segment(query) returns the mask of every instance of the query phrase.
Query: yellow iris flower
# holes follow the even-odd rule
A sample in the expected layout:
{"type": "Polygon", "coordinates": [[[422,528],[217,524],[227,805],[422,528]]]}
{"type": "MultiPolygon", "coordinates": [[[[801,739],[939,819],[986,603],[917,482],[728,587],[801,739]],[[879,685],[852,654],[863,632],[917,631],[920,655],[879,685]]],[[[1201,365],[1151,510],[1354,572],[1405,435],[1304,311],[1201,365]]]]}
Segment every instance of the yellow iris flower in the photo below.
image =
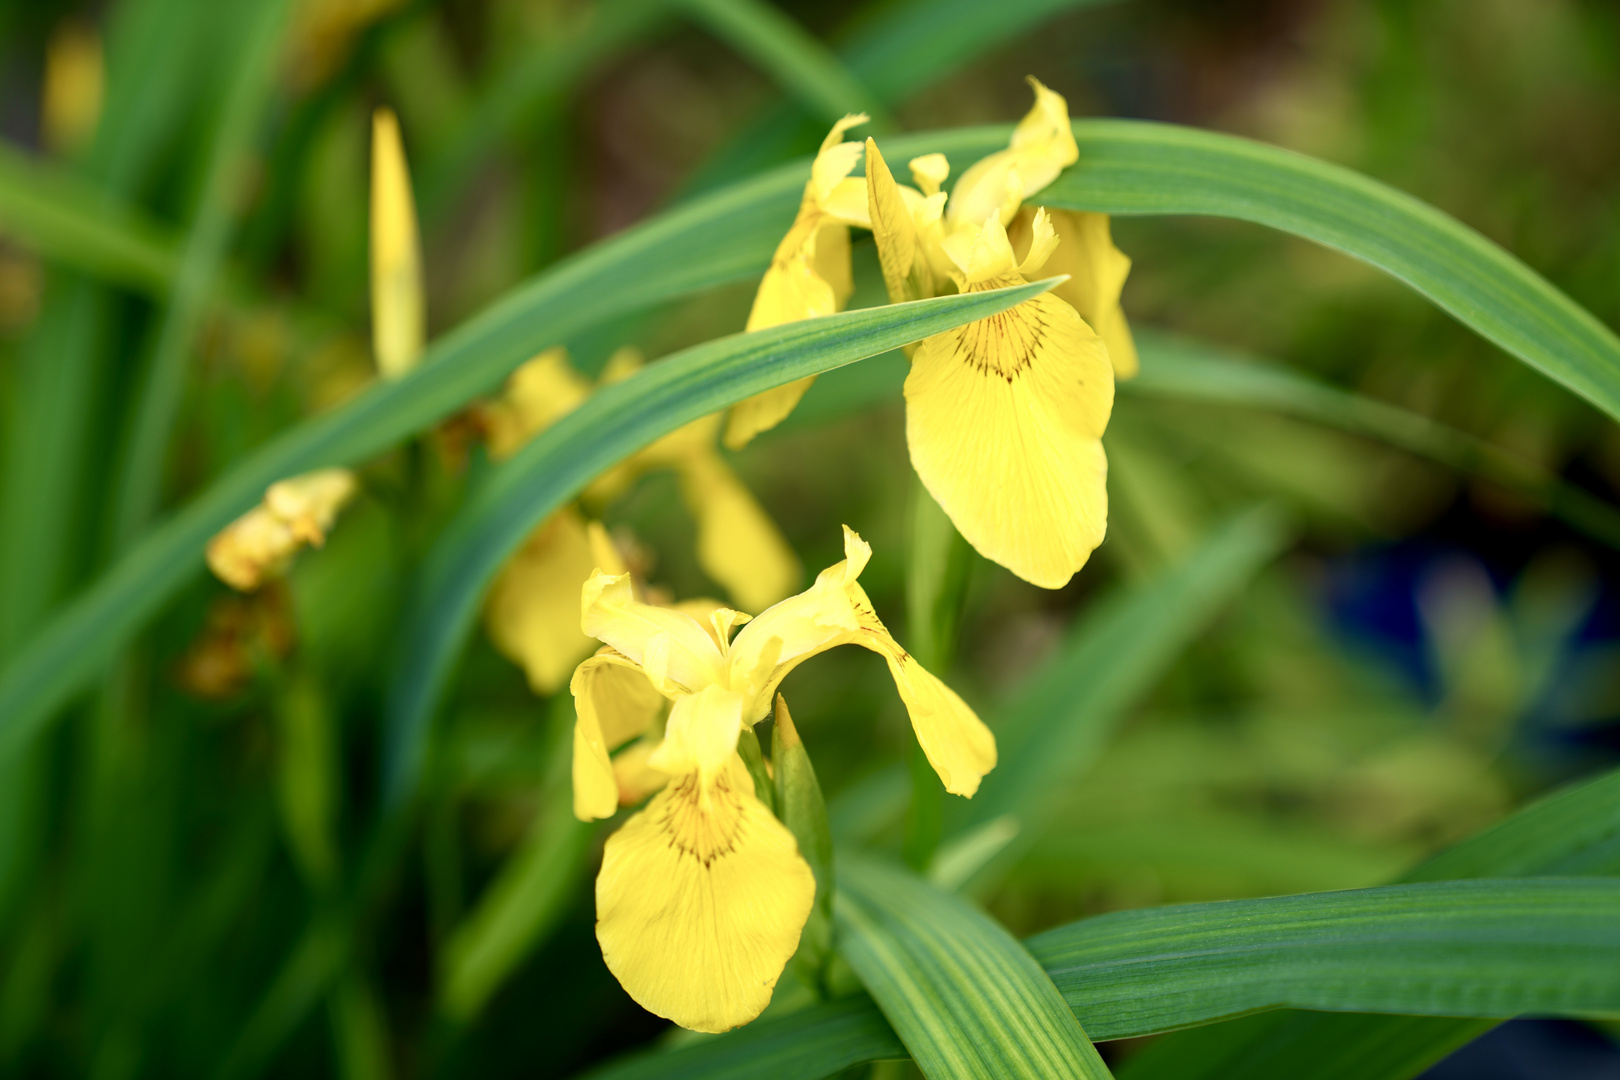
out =
{"type": "MultiPolygon", "coordinates": [[[[840,311],[852,291],[848,226],[869,227],[864,182],[849,175],[863,152],[861,143],[841,141],[845,130],[868,121],[866,114],[850,114],[836,123],[822,144],[815,161],[795,220],[779,245],[759,286],[745,329],[751,331],[840,311]]],[[[761,432],[774,427],[792,411],[814,379],[810,376],[761,393],[732,407],[723,438],[728,449],[740,449],[761,432]]]]}
{"type": "Polygon", "coordinates": [[[786,963],[795,952],[815,894],[815,879],[789,831],[760,799],[736,748],[741,731],[766,717],[781,679],[807,658],[845,643],[860,645],[884,656],[928,759],[949,791],[970,797],[996,761],[994,737],[965,703],[906,653],[883,626],[857,579],[870,556],[870,546],[845,527],[845,560],[823,571],[811,587],[752,618],[725,608],[713,609],[705,622],[684,611],[638,603],[626,575],[595,573],[582,591],[582,628],[605,646],[578,666],[571,683],[577,711],[573,765],[575,814],[584,820],[609,817],[621,803],[662,785],[662,790],[607,841],[596,889],[598,938],[607,966],[641,1006],[692,1030],[718,1032],[749,1022],[763,1010],[786,963]],[[632,740],[640,740],[614,759],[609,753],[632,740]]]}
{"type": "MultiPolygon", "coordinates": [[[[425,308],[416,216],[398,122],[389,109],[374,112],[370,221],[371,272],[375,359],[382,378],[393,379],[405,375],[418,364],[423,346],[425,308]]],[[[271,485],[260,503],[212,538],[206,549],[206,562],[218,578],[239,591],[257,590],[268,578],[284,573],[297,551],[306,544],[321,546],[339,511],[358,491],[358,481],[351,469],[322,469],[271,485]]]]}
{"type": "MultiPolygon", "coordinates": [[[[702,418],[650,444],[594,481],[582,496],[586,506],[603,507],[645,472],[668,468],[676,472],[685,500],[696,518],[698,563],[739,604],[763,608],[789,594],[802,578],[799,562],[777,528],[715,448],[720,417],[702,418]]],[[[568,506],[545,521],[513,556],[494,583],[486,608],[486,627],[498,650],[522,666],[535,692],[548,696],[562,688],[574,667],[595,645],[577,624],[578,584],[600,567],[626,573],[600,525],[568,506]]],[[[526,363],[512,374],[502,397],[479,410],[491,457],[501,461],[586,399],[593,388],[569,363],[565,351],[554,347],[526,363]]],[[[604,385],[627,377],[642,364],[634,349],[622,349],[610,360],[601,377],[604,385]]]]}
{"type": "Polygon", "coordinates": [[[1064,99],[1031,78],[1037,102],[1014,130],[1009,146],[980,160],[959,178],[947,202],[939,192],[946,175],[945,161],[935,154],[910,162],[917,189],[897,184],[874,141],[867,140],[866,171],[871,223],[891,301],[936,295],[952,283],[962,293],[1020,284],[1039,271],[1071,276],[1063,285],[1010,310],[927,339],[912,350],[912,369],[905,386],[908,443],[914,468],[930,493],[976,550],[1032,583],[1053,589],[1065,585],[1104,538],[1106,527],[1106,458],[1100,441],[1111,412],[1115,374],[1135,373],[1136,353],[1118,299],[1130,262],[1111,245],[1106,215],[1033,212],[1022,203],[1079,158],[1064,99]]]}

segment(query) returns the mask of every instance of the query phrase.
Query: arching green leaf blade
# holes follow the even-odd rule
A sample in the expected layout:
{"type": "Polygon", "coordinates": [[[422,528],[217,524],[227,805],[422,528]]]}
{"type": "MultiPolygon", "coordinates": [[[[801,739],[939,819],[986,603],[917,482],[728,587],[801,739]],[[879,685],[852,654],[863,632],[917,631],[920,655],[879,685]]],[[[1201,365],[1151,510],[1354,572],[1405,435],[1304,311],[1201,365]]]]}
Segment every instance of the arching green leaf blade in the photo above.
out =
{"type": "Polygon", "coordinates": [[[1027,943],[1092,1032],[1104,1038],[1167,1030],[1259,1010],[1284,1007],[1422,1015],[1505,1017],[1527,1012],[1574,1017],[1620,1013],[1620,880],[1551,878],[1442,882],[1136,910],[1104,915],[1039,935],[1027,943]]]}
{"type": "Polygon", "coordinates": [[[839,863],[835,916],[840,950],[880,1006],[923,1073],[932,1080],[1072,1077],[1103,1078],[1112,1075],[1042,968],[1004,928],[965,901],[900,870],[861,860],[846,860],[839,863]]]}
{"type": "MultiPolygon", "coordinates": [[[[1190,1080],[1218,1076],[1225,1080],[1283,1080],[1306,1072],[1335,1080],[1407,1080],[1460,1045],[1494,1025],[1489,1021],[1290,1012],[1266,1018],[1264,1026],[1246,1020],[1237,1032],[1224,1031],[1229,1025],[1177,1033],[1160,1041],[1121,1072],[1133,1080],[1190,1080]]],[[[1438,855],[1409,874],[1406,881],[1434,881],[1471,877],[1533,876],[1538,874],[1620,876],[1620,769],[1560,790],[1438,855]]]]}
{"type": "MultiPolygon", "coordinates": [[[[1415,1047],[1403,1031],[1424,1017],[1503,1017],[1529,1012],[1567,1016],[1605,1016],[1620,1010],[1620,879],[1538,878],[1430,883],[1128,911],[1082,920],[1026,941],[1089,1034],[1102,1039],[1141,1036],[1281,1006],[1415,1014],[1388,1018],[1388,1031],[1369,1024],[1370,1016],[1288,1015],[1286,1024],[1333,1021],[1310,1051],[1331,1062],[1333,1038],[1358,1034],[1366,1044],[1345,1049],[1359,1060],[1412,1061],[1415,1047]]],[[[852,1063],[853,1052],[887,1057],[893,1046],[859,1019],[859,997],[766,1022],[682,1050],[636,1059],[594,1075],[599,1080],[747,1075],[746,1060],[794,1061],[784,1078],[825,1077],[852,1063]],[[824,1056],[813,1041],[816,1033],[830,1027],[859,1034],[824,1056]]],[[[1213,1028],[1173,1036],[1214,1053],[1213,1028]]],[[[1276,1028],[1245,1020],[1255,1054],[1276,1028]]],[[[1455,1044],[1464,1028],[1449,1018],[1429,1028],[1455,1044]]],[[[1304,1056],[1293,1059],[1294,1075],[1318,1075],[1304,1056]]],[[[1190,1056],[1183,1059],[1188,1075],[1201,1076],[1190,1056]]]]}

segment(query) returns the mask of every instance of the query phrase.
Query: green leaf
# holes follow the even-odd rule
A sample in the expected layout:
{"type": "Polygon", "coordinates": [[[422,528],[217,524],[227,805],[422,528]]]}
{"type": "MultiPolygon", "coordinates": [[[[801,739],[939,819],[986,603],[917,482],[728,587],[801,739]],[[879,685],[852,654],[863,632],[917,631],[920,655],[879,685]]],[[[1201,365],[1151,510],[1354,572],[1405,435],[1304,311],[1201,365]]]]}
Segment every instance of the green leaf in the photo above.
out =
{"type": "Polygon", "coordinates": [[[1452,1051],[1496,1025],[1494,1020],[1317,1012],[1275,1011],[1183,1031],[1154,1041],[1140,1053],[1132,1056],[1119,1069],[1120,1080],[1256,1080],[1260,1077],[1309,1077],[1313,1080],[1370,1080],[1381,1077],[1414,1077],[1452,1051]]]}
{"type": "Polygon", "coordinates": [[[1163,332],[1143,330],[1136,336],[1143,363],[1139,376],[1118,386],[1121,394],[1263,409],[1288,414],[1355,433],[1422,456],[1461,473],[1478,476],[1544,503],[1552,513],[1601,542],[1620,547],[1620,509],[1567,483],[1538,466],[1499,447],[1408,410],[1322,383],[1299,372],[1163,332]]]}
{"type": "MultiPolygon", "coordinates": [[[[884,7],[861,25],[836,52],[849,71],[884,104],[898,105],[913,93],[1065,11],[1099,4],[1108,0],[1005,0],[991,5],[978,0],[907,0],[884,7]]],[[[686,186],[689,193],[702,193],[815,149],[828,127],[789,101],[765,110],[710,157],[686,186]]]]}
{"type": "MultiPolygon", "coordinates": [[[[1281,1006],[1410,1013],[1426,1017],[1503,1017],[1523,1013],[1591,1017],[1614,1015],[1620,1002],[1620,879],[1535,878],[1410,884],[1369,889],[1125,911],[1088,919],[1033,937],[1026,942],[1089,1033],[1100,1039],[1136,1037],[1281,1006]]],[[[858,995],[667,1053],[635,1059],[593,1075],[600,1080],[748,1075],[746,1061],[769,1061],[782,1079],[829,1076],[855,1062],[889,1056],[894,1050],[861,1014],[866,999],[858,995]],[[823,1052],[814,1039],[828,1029],[848,1034],[823,1052]]],[[[1365,1035],[1366,1045],[1347,1043],[1344,1052],[1411,1061],[1418,1050],[1399,1028],[1420,1031],[1413,1017],[1384,1017],[1393,1027],[1380,1030],[1367,1016],[1319,1017],[1347,1035],[1365,1035]]],[[[1248,1022],[1249,1053],[1259,1057],[1276,1027],[1248,1022]]],[[[1302,1056],[1278,1076],[1355,1075],[1347,1071],[1320,1071],[1302,1056]]],[[[1323,1041],[1298,1046],[1329,1062],[1336,1046],[1323,1027],[1323,1041]]],[[[1446,1019],[1428,1027],[1454,1043],[1466,1025],[1446,1019]]],[[[1216,1037],[1199,1032],[1174,1035],[1212,1052],[1216,1037]]],[[[1153,1072],[1154,1077],[1204,1076],[1189,1054],[1183,1071],[1153,1072]]],[[[915,911],[922,900],[907,893],[906,903],[915,911]]]]}
{"type": "Polygon", "coordinates": [[[1571,390],[1613,417],[1620,418],[1620,339],[1608,328],[1515,257],[1470,228],[1427,204],[1350,170],[1275,147],[1212,132],[1129,121],[1077,121],[1080,161],[1030,201],[1036,205],[1120,214],[1205,214],[1257,222],[1347,252],[1402,280],[1479,334],[1571,390]]]}
{"type": "Polygon", "coordinates": [[[1283,1007],[1441,1016],[1504,1017],[1527,1013],[1596,1017],[1620,1010],[1620,880],[1547,878],[1442,882],[1124,911],[1089,919],[1033,937],[1027,945],[1096,1037],[1113,1038],[1168,1030],[1259,1010],[1283,1007]]]}
{"type": "Polygon", "coordinates": [[[428,724],[449,671],[476,616],[485,587],[511,553],[539,523],[610,466],[664,434],[770,387],[847,364],[997,312],[1049,287],[1051,282],[843,313],[710,341],[650,365],[624,381],[601,389],[497,468],[447,529],[423,563],[417,595],[405,619],[401,649],[390,688],[385,785],[388,799],[396,805],[413,792],[421,765],[428,724]]]}
{"type": "Polygon", "coordinates": [[[756,1080],[762,1076],[777,1080],[820,1080],[866,1062],[907,1058],[907,1050],[869,996],[863,993],[770,1020],[762,1020],[723,1035],[702,1040],[676,1050],[643,1052],[589,1073],[588,1080],[756,1080]]]}
{"type": "Polygon", "coordinates": [[[81,270],[114,283],[128,286],[157,297],[165,294],[174,276],[178,260],[175,243],[169,232],[138,210],[104,194],[98,187],[59,165],[38,161],[10,145],[0,143],[0,233],[36,251],[44,260],[81,270]]]}
{"type": "MultiPolygon", "coordinates": [[[[1443,1019],[1327,1015],[1301,1012],[1281,1014],[1264,1026],[1233,1033],[1182,1032],[1161,1040],[1122,1071],[1133,1080],[1195,1080],[1204,1075],[1251,1080],[1281,1080],[1306,1074],[1348,1080],[1407,1080],[1493,1024],[1443,1019]]],[[[1476,877],[1620,874],[1620,769],[1552,794],[1430,860],[1407,876],[1407,881],[1430,881],[1476,877]]]]}
{"type": "Polygon", "coordinates": [[[130,430],[114,485],[112,512],[113,548],[122,550],[149,521],[161,501],[163,475],[186,382],[186,363],[225,258],[240,204],[240,179],[272,101],[291,0],[259,0],[254,4],[232,5],[236,50],[228,66],[232,74],[208,137],[200,195],[176,265],[165,309],[152,334],[149,354],[130,417],[130,430]]]}
{"type": "MultiPolygon", "coordinates": [[[[759,272],[791,219],[806,175],[800,162],[675,210],[558,264],[432,345],[417,371],[284,434],[239,465],[142,542],[50,623],[0,675],[0,756],[14,750],[199,568],[206,538],[254,502],[271,482],[318,466],[359,461],[452,412],[541,348],[630,311],[759,272]]],[[[1041,203],[1125,213],[1188,213],[1235,217],[1283,228],[1340,248],[1402,277],[1476,330],[1612,411],[1620,398],[1620,344],[1609,331],[1518,261],[1463,226],[1416,201],[1354,173],[1241,139],[1168,126],[1124,121],[1076,121],[1082,161],[1041,194],[1041,203]]],[[[933,150],[947,153],[959,167],[1006,143],[1006,126],[915,135],[886,142],[895,159],[933,150]]]]}
{"type": "Polygon", "coordinates": [[[668,0],[604,0],[591,6],[578,24],[565,33],[514,51],[513,59],[493,75],[468,114],[458,120],[452,140],[426,161],[422,172],[419,195],[423,217],[431,221],[446,207],[458,186],[500,141],[520,133],[550,104],[557,103],[597,66],[632,42],[656,29],[669,17],[673,4],[668,0]]]}
{"type": "Polygon", "coordinates": [[[1620,770],[1615,770],[1552,793],[1475,836],[1461,842],[1413,870],[1402,880],[1416,882],[1482,877],[1559,876],[1620,876],[1620,770]]]}
{"type": "Polygon", "coordinates": [[[1281,547],[1287,534],[1278,514],[1264,507],[1244,512],[1217,529],[1181,562],[1146,584],[1122,591],[1093,605],[1008,707],[997,712],[998,763],[973,799],[950,801],[946,829],[956,835],[1006,815],[1036,820],[1060,782],[1082,773],[1105,745],[1128,709],[1162,678],[1167,668],[1281,547]]]}
{"type": "Polygon", "coordinates": [[[839,950],[863,982],[924,1074],[934,1080],[1072,1077],[1103,1078],[1112,1075],[1045,972],[1003,927],[963,900],[902,871],[859,859],[839,862],[840,889],[834,905],[839,950]]]}
{"type": "Polygon", "coordinates": [[[878,98],[813,36],[767,0],[679,0],[679,6],[748,59],[811,112],[829,124],[849,113],[868,112],[881,129],[893,128],[878,98]]]}

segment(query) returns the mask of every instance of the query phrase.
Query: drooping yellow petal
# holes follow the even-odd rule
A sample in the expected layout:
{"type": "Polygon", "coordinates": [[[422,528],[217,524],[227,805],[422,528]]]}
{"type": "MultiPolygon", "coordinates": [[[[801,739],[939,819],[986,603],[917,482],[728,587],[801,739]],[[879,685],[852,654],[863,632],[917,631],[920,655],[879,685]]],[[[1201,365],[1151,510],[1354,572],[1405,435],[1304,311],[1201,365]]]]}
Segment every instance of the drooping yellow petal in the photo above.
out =
{"type": "Polygon", "coordinates": [[[597,574],[585,583],[581,597],[581,627],[586,634],[609,645],[642,666],[657,687],[668,696],[691,692],[722,681],[722,653],[711,636],[689,614],[640,602],[633,597],[629,575],[597,574]]]}
{"type": "Polygon", "coordinates": [[[946,210],[948,231],[964,228],[978,229],[989,214],[997,212],[1003,225],[1010,221],[1022,200],[1035,194],[1051,183],[1064,168],[1078,160],[1079,153],[1070,125],[1066,100],[1031,77],[1030,82],[1037,98],[1033,107],[1015,128],[1008,148],[981,159],[959,177],[946,210]]]}
{"type": "Polygon", "coordinates": [[[751,1021],[766,1007],[783,968],[794,953],[815,895],[815,880],[792,835],[754,795],[752,781],[736,757],[706,788],[693,773],[676,779],[608,840],[596,885],[597,935],[607,966],[632,997],[647,1010],[694,1031],[721,1032],[751,1021]]]}
{"type": "Polygon", "coordinates": [[[523,364],[512,373],[501,396],[480,408],[479,415],[485,430],[490,457],[498,461],[509,457],[531,438],[579,405],[591,392],[590,384],[570,364],[566,350],[556,347],[544,351],[523,364]]]}
{"type": "Polygon", "coordinates": [[[259,587],[265,579],[283,572],[298,549],[305,544],[321,547],[339,512],[358,492],[358,483],[351,470],[337,468],[319,470],[270,485],[260,505],[237,519],[212,538],[205,552],[208,565],[219,578],[240,591],[250,591],[259,587]]]}
{"type": "Polygon", "coordinates": [[[81,18],[70,17],[59,24],[51,33],[46,48],[40,134],[45,145],[56,154],[72,154],[86,146],[95,132],[102,110],[104,86],[104,61],[101,41],[93,24],[81,18]]]}
{"type": "Polygon", "coordinates": [[[391,110],[381,107],[374,112],[373,123],[370,228],[371,287],[374,353],[380,374],[387,380],[402,377],[418,364],[424,340],[425,314],[420,246],[412,189],[397,119],[391,110]]]}
{"type": "Polygon", "coordinates": [[[948,792],[970,798],[975,794],[983,776],[996,766],[997,754],[994,736],[968,705],[957,694],[926,669],[896,642],[876,615],[870,600],[858,584],[850,583],[862,631],[852,641],[883,656],[905,706],[922,749],[948,792]]]}
{"type": "MultiPolygon", "coordinates": [[[[1063,586],[1102,541],[1106,525],[1106,461],[1100,440],[1113,405],[1113,374],[1100,339],[1068,304],[1047,292],[1000,314],[925,340],[917,350],[906,384],[908,442],[913,466],[929,491],[977,551],[1033,583],[1051,589],[1063,586]]],[[[964,286],[973,291],[1024,282],[1015,271],[964,286]]],[[[1006,242],[987,235],[982,248],[987,252],[1006,242]]],[[[1002,232],[993,217],[987,220],[984,234],[1002,232]]]]}
{"type": "MultiPolygon", "coordinates": [[[[1112,243],[1109,216],[1101,213],[1059,210],[1048,213],[1058,244],[1044,271],[1050,275],[1068,274],[1069,280],[1055,287],[1051,293],[1068,302],[1102,338],[1117,378],[1131,378],[1140,367],[1134,340],[1120,304],[1120,295],[1131,266],[1131,260],[1112,243]]],[[[1035,215],[1027,206],[1018,214],[1008,232],[1015,247],[1021,248],[1030,241],[1035,215]]]]}
{"type": "Polygon", "coordinates": [[[861,627],[849,590],[870,558],[870,546],[845,526],[846,559],[822,571],[809,589],[783,600],[755,617],[736,637],[727,656],[729,686],[744,693],[749,701],[744,714],[745,722],[755,722],[769,714],[776,688],[791,670],[808,658],[852,640],[861,627]]]}
{"type": "Polygon", "coordinates": [[[578,666],[569,684],[575,702],[576,718],[573,741],[572,776],[574,813],[582,821],[612,817],[620,803],[620,788],[614,763],[608,758],[611,751],[628,740],[653,730],[666,702],[634,662],[606,646],[578,666]]]}
{"type": "MultiPolygon", "coordinates": [[[[596,642],[579,629],[579,586],[603,564],[577,511],[566,507],[541,524],[509,559],[492,586],[485,610],[486,629],[498,651],[523,667],[529,683],[536,693],[548,697],[564,685],[574,667],[596,647],[596,642]]],[[[623,572],[616,565],[608,569],[623,572]]]]}
{"type": "MultiPolygon", "coordinates": [[[[861,143],[839,141],[847,128],[867,121],[865,115],[855,114],[841,119],[830,132],[816,158],[796,218],[776,250],[757,291],[745,329],[753,331],[839,311],[853,287],[849,265],[847,225],[868,225],[864,182],[847,177],[862,154],[861,143]]],[[[774,427],[794,409],[814,378],[806,378],[766,391],[732,407],[723,438],[728,449],[742,449],[759,433],[774,427]]]]}
{"type": "Polygon", "coordinates": [[[697,558],[704,571],[723,586],[736,603],[748,610],[759,611],[787,597],[799,583],[803,569],[771,519],[735,474],[713,451],[686,459],[680,469],[682,492],[697,521],[697,558]]]}

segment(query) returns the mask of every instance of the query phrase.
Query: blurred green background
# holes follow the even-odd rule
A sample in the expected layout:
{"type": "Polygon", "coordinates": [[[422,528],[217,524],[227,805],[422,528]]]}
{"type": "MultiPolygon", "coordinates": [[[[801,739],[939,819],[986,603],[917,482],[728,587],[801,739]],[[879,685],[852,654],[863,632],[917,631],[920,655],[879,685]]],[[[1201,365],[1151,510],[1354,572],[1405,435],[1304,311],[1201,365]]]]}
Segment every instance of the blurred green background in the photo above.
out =
{"type": "MultiPolygon", "coordinates": [[[[1613,509],[1560,515],[1550,476],[1607,504],[1620,488],[1620,434],[1595,411],[1369,267],[1299,240],[1227,220],[1116,219],[1115,240],[1135,261],[1123,305],[1145,341],[1141,386],[1123,386],[1110,430],[1110,537],[1068,589],[1045,593],[963,550],[959,632],[933,644],[935,665],[991,721],[1085,658],[1123,602],[1147,612],[1133,669],[1109,670],[1106,737],[1064,756],[1039,814],[968,888],[1019,935],[1111,908],[1376,885],[1550,787],[1620,758],[1620,532],[1613,509]],[[1155,362],[1196,340],[1309,375],[1313,406],[1202,402],[1154,385],[1155,362]],[[1468,454],[1412,453],[1437,424],[1504,449],[1542,478],[1524,485],[1482,479],[1468,454]],[[1231,538],[1228,521],[1267,503],[1287,540],[1231,538]],[[1344,391],[1403,411],[1369,427],[1344,391]],[[1205,582],[1199,595],[1161,591],[1177,573],[1205,582]]],[[[0,2],[0,165],[29,154],[95,186],[160,238],[218,230],[205,298],[178,330],[137,274],[91,276],[44,259],[0,216],[0,313],[5,655],[139,532],[271,435],[358,392],[371,376],[366,242],[370,115],[381,104],[399,112],[422,220],[431,336],[447,331],[532,273],[679,200],[811,152],[840,106],[770,54],[724,3],[304,0],[290,6],[138,0],[91,4],[0,2]],[[184,380],[147,496],[128,492],[134,401],[164,355],[184,380]],[[48,57],[94,55],[108,57],[97,129],[43,119],[48,57]],[[42,428],[40,402],[58,401],[71,426],[42,428]]],[[[564,1076],[662,1034],[604,970],[592,934],[590,874],[601,834],[567,825],[566,699],[544,702],[479,633],[463,662],[432,748],[428,789],[410,829],[375,855],[380,689],[415,561],[488,463],[466,421],[455,421],[363,468],[364,495],[281,585],[245,597],[199,578],[61,725],[0,778],[0,1073],[23,1076],[564,1076]],[[367,898],[358,918],[333,914],[356,892],[367,898]]],[[[1073,115],[1160,119],[1247,135],[1353,167],[1434,204],[1511,250],[1610,326],[1620,325],[1620,10],[1606,0],[1289,0],[900,3],[781,3],[775,9],[844,62],[890,132],[1012,121],[1028,107],[1027,73],[1066,95],[1073,115]]],[[[812,572],[841,558],[839,522],[860,530],[876,552],[863,582],[903,643],[922,635],[906,575],[922,544],[900,406],[894,356],[824,378],[789,422],[730,459],[812,572]]],[[[908,724],[878,657],[843,649],[801,669],[785,685],[842,837],[926,857],[938,808],[907,803],[908,724]]],[[[652,474],[604,512],[648,579],[679,597],[711,595],[673,475],[652,474]]],[[[588,374],[627,342],[653,357],[742,328],[754,285],[747,281],[565,343],[588,374]]],[[[856,240],[857,305],[883,299],[869,238],[856,240]]]]}

